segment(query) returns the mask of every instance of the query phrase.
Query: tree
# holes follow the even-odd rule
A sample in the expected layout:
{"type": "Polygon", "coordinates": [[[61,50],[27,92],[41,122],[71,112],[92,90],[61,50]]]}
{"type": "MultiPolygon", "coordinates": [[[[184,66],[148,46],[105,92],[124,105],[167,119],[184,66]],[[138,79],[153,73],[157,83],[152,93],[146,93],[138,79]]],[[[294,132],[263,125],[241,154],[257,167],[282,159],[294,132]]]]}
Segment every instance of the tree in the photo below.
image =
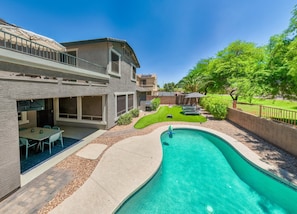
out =
{"type": "Polygon", "coordinates": [[[181,80],[179,84],[180,85],[183,87],[186,92],[193,92],[204,91],[204,94],[207,94],[207,89],[210,84],[213,83],[213,82],[209,74],[208,73],[208,66],[211,59],[203,59],[199,61],[194,68],[189,71],[188,75],[181,80]]]}
{"type": "Polygon", "coordinates": [[[283,67],[287,68],[286,69],[285,71],[286,73],[285,77],[280,80],[282,84],[282,91],[286,98],[296,98],[297,92],[297,38],[297,6],[296,4],[292,12],[293,16],[291,17],[289,27],[286,29],[284,34],[286,37],[284,40],[286,47],[285,59],[284,59],[283,63],[283,67]]]}
{"type": "Polygon", "coordinates": [[[294,91],[296,87],[296,80],[294,80],[293,76],[296,64],[295,65],[297,51],[296,53],[295,49],[297,46],[288,39],[285,34],[275,35],[271,37],[266,49],[267,51],[267,64],[265,69],[269,74],[267,78],[267,82],[269,87],[270,94],[274,97],[280,95],[283,97],[290,98],[292,94],[296,94],[294,91]]]}
{"type": "Polygon", "coordinates": [[[173,82],[169,83],[165,83],[163,89],[164,87],[164,91],[169,92],[173,92],[175,88],[175,83],[173,82]]]}
{"type": "Polygon", "coordinates": [[[297,32],[297,5],[295,5],[293,10],[292,11],[292,16],[290,20],[290,21],[288,28],[284,31],[284,35],[285,34],[287,38],[294,40],[295,36],[296,38],[297,32]]]}
{"type": "Polygon", "coordinates": [[[231,43],[224,49],[218,52],[214,58],[204,59],[200,60],[193,69],[191,69],[187,76],[182,79],[180,83],[186,91],[191,92],[202,90],[206,94],[208,90],[214,93],[229,93],[235,104],[239,96],[247,98],[251,103],[253,96],[270,96],[274,97],[278,95],[287,98],[296,98],[297,92],[297,5],[295,5],[292,14],[288,28],[282,34],[272,36],[267,46],[263,47],[257,47],[254,43],[248,42],[244,42],[239,40],[231,43]]]}
{"type": "Polygon", "coordinates": [[[215,85],[214,83],[215,90],[224,90],[229,93],[235,104],[238,99],[239,95],[247,98],[251,101],[252,97],[256,94],[260,94],[263,90],[263,85],[258,84],[258,78],[255,78],[263,74],[264,62],[265,56],[263,47],[257,47],[254,43],[244,42],[239,40],[232,43],[227,47],[223,50],[218,52],[217,57],[211,62],[209,70],[213,81],[215,81],[215,85]]]}

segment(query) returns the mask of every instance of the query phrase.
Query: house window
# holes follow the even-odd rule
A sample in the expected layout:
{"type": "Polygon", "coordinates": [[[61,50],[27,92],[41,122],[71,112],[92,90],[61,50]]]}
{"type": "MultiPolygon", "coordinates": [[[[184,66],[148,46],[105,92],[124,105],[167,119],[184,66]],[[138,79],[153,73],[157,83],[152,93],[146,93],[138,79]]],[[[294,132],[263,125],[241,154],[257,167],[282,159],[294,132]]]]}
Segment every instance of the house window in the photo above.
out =
{"type": "Polygon", "coordinates": [[[146,85],[146,80],[144,79],[145,80],[141,80],[141,85],[144,86],[146,85]]]}
{"type": "Polygon", "coordinates": [[[117,117],[118,117],[123,114],[133,109],[134,107],[134,94],[132,93],[123,93],[116,95],[116,113],[117,117]]]}
{"type": "Polygon", "coordinates": [[[120,95],[118,96],[117,97],[117,116],[119,116],[125,113],[126,113],[126,95],[120,95]]]}
{"type": "Polygon", "coordinates": [[[122,75],[121,74],[121,55],[117,52],[114,50],[110,50],[110,73],[114,74],[118,76],[122,75]]]}
{"type": "Polygon", "coordinates": [[[137,81],[136,80],[136,67],[133,65],[131,65],[131,80],[137,81]]]}
{"type": "Polygon", "coordinates": [[[58,116],[58,120],[65,121],[65,120],[69,121],[70,120],[73,122],[77,121],[82,122],[89,122],[93,121],[94,123],[101,122],[106,119],[104,118],[103,117],[103,113],[105,100],[103,96],[85,96],[83,97],[59,98],[58,101],[58,105],[59,107],[57,112],[58,116]]]}
{"type": "Polygon", "coordinates": [[[60,98],[59,101],[59,117],[62,118],[66,118],[77,119],[77,98],[75,97],[73,98],[60,98]]]}
{"type": "Polygon", "coordinates": [[[100,96],[85,96],[87,97],[82,97],[82,119],[85,120],[102,120],[102,97],[100,96]]]}

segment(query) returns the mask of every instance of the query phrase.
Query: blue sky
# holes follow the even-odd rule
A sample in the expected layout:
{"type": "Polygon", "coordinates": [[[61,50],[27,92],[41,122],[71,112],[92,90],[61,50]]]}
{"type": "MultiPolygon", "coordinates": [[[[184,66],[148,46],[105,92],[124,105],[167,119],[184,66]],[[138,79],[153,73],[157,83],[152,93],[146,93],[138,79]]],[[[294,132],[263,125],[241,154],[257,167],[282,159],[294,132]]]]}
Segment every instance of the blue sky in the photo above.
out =
{"type": "Polygon", "coordinates": [[[288,27],[294,6],[297,2],[290,0],[125,0],[87,0],[83,1],[55,0],[48,1],[32,0],[2,0],[0,10],[0,18],[24,28],[53,39],[59,42],[65,42],[101,38],[109,37],[126,40],[135,51],[141,66],[136,73],[145,74],[157,74],[160,87],[165,83],[172,82],[176,83],[188,74],[189,70],[193,68],[200,59],[211,57],[234,41],[239,40],[255,43],[261,45],[267,44],[270,36],[281,33],[288,27]]]}

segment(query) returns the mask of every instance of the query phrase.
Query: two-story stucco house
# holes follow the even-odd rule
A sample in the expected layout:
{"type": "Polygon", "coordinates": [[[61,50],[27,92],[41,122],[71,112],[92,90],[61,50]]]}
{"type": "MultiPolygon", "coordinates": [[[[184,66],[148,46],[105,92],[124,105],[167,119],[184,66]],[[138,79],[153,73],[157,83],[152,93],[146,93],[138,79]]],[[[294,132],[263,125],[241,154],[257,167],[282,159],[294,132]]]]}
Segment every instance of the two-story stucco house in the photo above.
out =
{"type": "Polygon", "coordinates": [[[155,74],[137,74],[137,85],[140,87],[144,88],[147,93],[145,94],[150,95],[156,95],[156,94],[158,91],[157,79],[157,75],[155,74]]]}
{"type": "Polygon", "coordinates": [[[114,126],[119,116],[137,107],[136,74],[136,69],[140,67],[138,60],[133,50],[126,41],[108,38],[71,42],[60,44],[53,40],[7,23],[2,20],[0,24],[0,119],[1,126],[0,131],[0,199],[21,186],[20,155],[19,135],[20,130],[33,127],[43,127],[44,125],[57,126],[80,127],[98,129],[108,129],[114,126]]]}

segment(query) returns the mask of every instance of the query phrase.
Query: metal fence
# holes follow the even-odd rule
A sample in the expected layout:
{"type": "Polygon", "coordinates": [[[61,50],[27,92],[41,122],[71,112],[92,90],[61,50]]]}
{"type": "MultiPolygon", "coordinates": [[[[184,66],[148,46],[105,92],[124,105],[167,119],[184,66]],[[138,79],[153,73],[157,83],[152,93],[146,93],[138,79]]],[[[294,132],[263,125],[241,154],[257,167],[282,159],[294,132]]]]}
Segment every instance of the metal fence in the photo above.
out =
{"type": "Polygon", "coordinates": [[[271,107],[265,106],[260,105],[259,116],[264,118],[268,118],[272,120],[296,126],[297,115],[297,111],[293,111],[284,109],[271,107]]]}
{"type": "Polygon", "coordinates": [[[53,61],[71,66],[93,71],[104,74],[106,74],[106,68],[102,66],[88,61],[74,56],[66,53],[67,52],[62,52],[46,46],[15,35],[4,31],[0,29],[0,48],[8,49],[14,51],[33,56],[53,61]]]}

